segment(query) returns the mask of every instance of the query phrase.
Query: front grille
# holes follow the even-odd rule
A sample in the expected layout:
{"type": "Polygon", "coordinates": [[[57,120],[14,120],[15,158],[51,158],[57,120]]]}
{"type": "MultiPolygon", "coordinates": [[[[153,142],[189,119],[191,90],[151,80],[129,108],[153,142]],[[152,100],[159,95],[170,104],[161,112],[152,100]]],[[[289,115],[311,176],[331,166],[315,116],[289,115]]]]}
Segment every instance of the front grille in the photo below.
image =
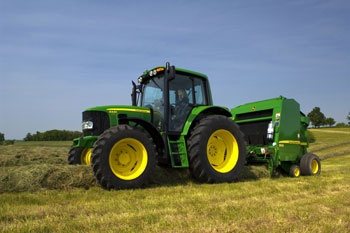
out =
{"type": "Polygon", "coordinates": [[[98,136],[103,133],[106,129],[110,128],[110,123],[108,115],[106,112],[98,111],[86,111],[82,113],[83,122],[84,121],[92,121],[93,123],[93,129],[87,130],[83,130],[84,137],[85,136],[98,136]]]}

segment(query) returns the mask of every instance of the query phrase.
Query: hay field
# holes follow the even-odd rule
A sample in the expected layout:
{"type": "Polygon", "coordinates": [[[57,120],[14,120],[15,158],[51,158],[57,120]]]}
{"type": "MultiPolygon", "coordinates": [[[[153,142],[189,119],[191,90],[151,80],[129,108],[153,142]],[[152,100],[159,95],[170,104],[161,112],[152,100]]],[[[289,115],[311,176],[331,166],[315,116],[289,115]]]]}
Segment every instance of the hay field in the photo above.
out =
{"type": "Polygon", "coordinates": [[[317,141],[311,145],[310,150],[322,158],[322,175],[317,177],[302,177],[294,179],[280,175],[278,178],[270,179],[265,168],[261,166],[247,166],[239,181],[231,184],[199,184],[192,180],[186,169],[180,170],[158,168],[149,188],[136,190],[106,191],[98,187],[88,166],[67,166],[66,160],[70,142],[30,143],[23,142],[7,146],[0,146],[0,232],[141,232],[246,232],[350,232],[350,129],[337,129],[334,133],[321,130],[313,130],[317,141]]]}

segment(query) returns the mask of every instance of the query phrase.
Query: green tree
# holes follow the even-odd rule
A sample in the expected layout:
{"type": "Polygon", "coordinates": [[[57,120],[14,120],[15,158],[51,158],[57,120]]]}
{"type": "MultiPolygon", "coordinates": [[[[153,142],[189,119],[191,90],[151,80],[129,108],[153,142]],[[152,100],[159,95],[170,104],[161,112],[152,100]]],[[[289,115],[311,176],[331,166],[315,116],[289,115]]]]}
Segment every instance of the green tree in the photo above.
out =
{"type": "Polygon", "coordinates": [[[0,132],[0,142],[6,141],[5,140],[5,135],[4,134],[0,132]]]}
{"type": "Polygon", "coordinates": [[[26,138],[25,136],[24,141],[33,141],[33,136],[29,133],[27,133],[26,138]]]}
{"type": "Polygon", "coordinates": [[[334,119],[330,117],[325,119],[325,124],[329,126],[330,127],[331,127],[336,123],[334,119]]]}
{"type": "Polygon", "coordinates": [[[319,107],[314,107],[312,111],[307,115],[312,124],[316,128],[321,126],[325,124],[326,116],[321,112],[319,107]]]}
{"type": "Polygon", "coordinates": [[[348,126],[345,124],[345,123],[341,122],[342,123],[337,123],[335,127],[343,128],[348,126]]]}
{"type": "Polygon", "coordinates": [[[350,125],[350,111],[347,117],[347,120],[349,120],[348,124],[350,125]]]}
{"type": "Polygon", "coordinates": [[[77,131],[57,130],[50,130],[48,131],[42,132],[38,132],[38,131],[34,134],[27,133],[26,137],[23,139],[26,141],[69,141],[75,139],[73,138],[78,138],[82,136],[82,132],[77,131]]]}

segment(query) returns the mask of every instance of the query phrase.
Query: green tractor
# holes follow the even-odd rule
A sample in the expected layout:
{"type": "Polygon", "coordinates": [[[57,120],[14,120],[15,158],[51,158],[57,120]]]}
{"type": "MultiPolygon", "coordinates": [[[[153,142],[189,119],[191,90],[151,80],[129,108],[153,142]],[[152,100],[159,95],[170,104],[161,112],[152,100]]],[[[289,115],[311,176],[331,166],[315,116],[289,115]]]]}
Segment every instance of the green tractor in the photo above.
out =
{"type": "Polygon", "coordinates": [[[133,87],[131,97],[133,106],[123,106],[119,105],[103,106],[86,109],[83,113],[83,121],[82,126],[84,136],[73,140],[73,146],[69,152],[68,159],[68,164],[91,164],[94,175],[101,186],[106,189],[115,189],[136,188],[144,186],[149,180],[156,165],[170,166],[174,168],[189,168],[194,178],[201,182],[209,183],[226,182],[232,182],[238,175],[245,164],[246,152],[246,147],[243,135],[232,119],[232,115],[227,108],[213,105],[209,82],[207,76],[200,73],[173,67],[168,63],[164,66],[158,67],[145,71],[138,79],[138,86],[132,81],[133,87]]]}

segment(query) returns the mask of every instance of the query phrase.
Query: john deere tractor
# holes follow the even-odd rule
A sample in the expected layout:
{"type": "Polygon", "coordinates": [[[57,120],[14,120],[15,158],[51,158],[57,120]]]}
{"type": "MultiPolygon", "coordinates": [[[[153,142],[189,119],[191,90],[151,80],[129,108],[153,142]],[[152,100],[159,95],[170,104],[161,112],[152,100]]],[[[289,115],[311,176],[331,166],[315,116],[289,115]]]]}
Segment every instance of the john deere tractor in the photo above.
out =
{"type": "Polygon", "coordinates": [[[240,172],[245,162],[246,148],[243,135],[231,118],[233,116],[227,108],[213,105],[209,82],[207,76],[200,73],[173,67],[168,62],[165,66],[160,66],[144,72],[138,79],[138,86],[132,81],[132,106],[117,105],[103,106],[86,109],[82,114],[83,120],[82,126],[84,137],[74,139],[68,158],[69,164],[91,164],[94,175],[101,186],[106,189],[138,188],[145,185],[150,178],[157,164],[179,168],[189,168],[194,178],[201,182],[213,183],[218,182],[232,182],[240,172]]]}

